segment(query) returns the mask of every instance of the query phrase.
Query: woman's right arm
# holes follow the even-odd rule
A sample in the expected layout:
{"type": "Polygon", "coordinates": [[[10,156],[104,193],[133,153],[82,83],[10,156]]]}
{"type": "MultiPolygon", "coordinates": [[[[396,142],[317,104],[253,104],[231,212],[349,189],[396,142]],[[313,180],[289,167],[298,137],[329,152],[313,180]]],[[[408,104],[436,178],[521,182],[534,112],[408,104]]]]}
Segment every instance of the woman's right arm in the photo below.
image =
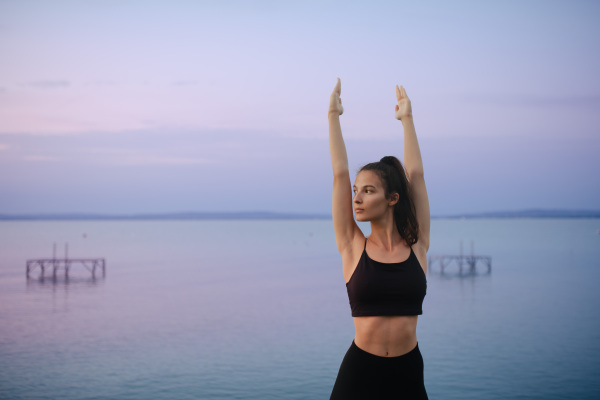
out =
{"type": "Polygon", "coordinates": [[[341,94],[341,83],[339,77],[337,83],[331,95],[328,114],[329,126],[329,139],[330,151],[333,173],[332,215],[337,247],[339,252],[344,256],[351,254],[353,240],[356,234],[359,229],[353,217],[352,202],[352,193],[349,172],[347,155],[344,141],[342,135],[340,121],[340,116],[343,112],[340,96],[341,94]]]}

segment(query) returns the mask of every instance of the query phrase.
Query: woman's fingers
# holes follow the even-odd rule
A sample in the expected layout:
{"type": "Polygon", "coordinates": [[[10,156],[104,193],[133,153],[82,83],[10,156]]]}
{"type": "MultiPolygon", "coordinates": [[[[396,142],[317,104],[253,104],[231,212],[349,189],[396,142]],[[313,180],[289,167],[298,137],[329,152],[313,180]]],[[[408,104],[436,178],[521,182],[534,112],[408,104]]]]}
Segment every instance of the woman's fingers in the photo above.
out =
{"type": "Polygon", "coordinates": [[[334,92],[337,92],[338,95],[341,95],[341,81],[339,77],[337,78],[337,82],[334,89],[334,92]]]}
{"type": "Polygon", "coordinates": [[[340,95],[341,95],[341,82],[340,78],[337,78],[337,81],[330,98],[330,111],[334,110],[338,112],[339,115],[342,115],[343,111],[343,107],[341,103],[342,103],[340,95]]]}
{"type": "Polygon", "coordinates": [[[395,115],[397,119],[402,120],[404,116],[412,114],[411,108],[410,101],[403,86],[399,85],[396,85],[396,94],[398,103],[395,107],[395,115]]]}
{"type": "Polygon", "coordinates": [[[397,100],[399,101],[404,98],[407,98],[407,95],[405,90],[403,86],[400,86],[396,85],[396,90],[397,100]]]}

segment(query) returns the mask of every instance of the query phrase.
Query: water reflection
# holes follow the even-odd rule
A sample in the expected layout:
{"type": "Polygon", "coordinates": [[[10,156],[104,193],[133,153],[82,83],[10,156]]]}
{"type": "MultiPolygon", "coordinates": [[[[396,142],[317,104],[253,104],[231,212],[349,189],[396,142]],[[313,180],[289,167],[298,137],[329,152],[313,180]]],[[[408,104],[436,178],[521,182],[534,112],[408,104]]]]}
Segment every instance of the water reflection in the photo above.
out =
{"type": "Polygon", "coordinates": [[[432,273],[440,276],[444,278],[471,278],[481,276],[491,276],[491,259],[482,261],[472,260],[444,259],[432,258],[437,256],[433,256],[428,259],[428,273],[432,273]]]}
{"type": "Polygon", "coordinates": [[[31,289],[49,287],[49,288],[66,287],[75,285],[78,287],[84,287],[88,286],[91,287],[103,284],[107,277],[101,275],[99,276],[84,276],[80,274],[76,275],[72,274],[68,276],[62,274],[54,276],[45,276],[41,274],[36,277],[27,276],[26,282],[27,288],[31,289]]]}

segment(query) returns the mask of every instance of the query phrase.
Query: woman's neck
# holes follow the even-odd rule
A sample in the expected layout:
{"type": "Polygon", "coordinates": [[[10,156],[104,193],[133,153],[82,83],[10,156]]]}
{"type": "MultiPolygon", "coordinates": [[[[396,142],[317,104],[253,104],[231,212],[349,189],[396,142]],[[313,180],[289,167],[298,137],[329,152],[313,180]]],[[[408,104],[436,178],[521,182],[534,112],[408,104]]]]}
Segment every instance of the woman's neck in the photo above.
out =
{"type": "Polygon", "coordinates": [[[379,220],[371,221],[371,232],[368,239],[388,250],[386,251],[391,251],[395,247],[402,243],[403,240],[398,231],[392,215],[389,215],[379,220]]]}

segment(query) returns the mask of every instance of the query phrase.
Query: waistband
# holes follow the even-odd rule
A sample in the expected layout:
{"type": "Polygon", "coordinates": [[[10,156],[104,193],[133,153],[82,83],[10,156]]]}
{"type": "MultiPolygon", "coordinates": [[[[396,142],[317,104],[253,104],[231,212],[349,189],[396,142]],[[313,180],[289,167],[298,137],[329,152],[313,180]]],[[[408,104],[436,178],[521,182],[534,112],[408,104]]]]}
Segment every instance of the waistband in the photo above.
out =
{"type": "Polygon", "coordinates": [[[368,358],[380,360],[387,360],[398,361],[402,359],[408,359],[413,357],[416,355],[420,355],[420,351],[418,345],[418,343],[412,350],[407,353],[403,354],[399,356],[391,357],[386,357],[373,354],[366,351],[360,348],[356,345],[354,339],[351,345],[350,350],[361,354],[363,357],[368,358]]]}

